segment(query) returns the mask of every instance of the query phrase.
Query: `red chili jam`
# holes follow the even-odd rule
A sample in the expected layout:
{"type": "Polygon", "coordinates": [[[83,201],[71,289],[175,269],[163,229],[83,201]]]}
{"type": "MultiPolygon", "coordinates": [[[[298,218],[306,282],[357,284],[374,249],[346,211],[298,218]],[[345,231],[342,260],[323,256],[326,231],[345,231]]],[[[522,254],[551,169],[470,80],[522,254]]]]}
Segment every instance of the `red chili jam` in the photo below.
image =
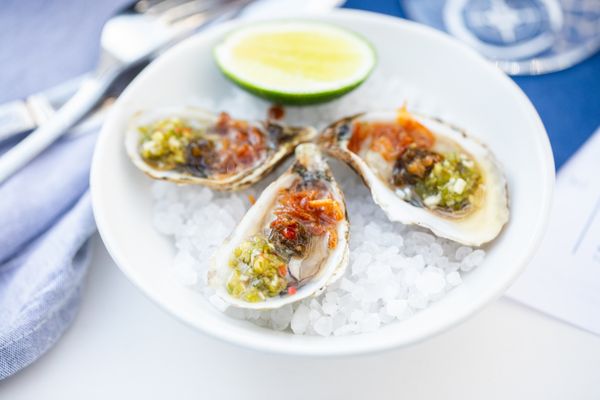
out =
{"type": "Polygon", "coordinates": [[[368,145],[370,150],[377,152],[388,162],[393,162],[403,153],[405,149],[412,145],[421,148],[431,148],[435,142],[435,137],[429,130],[413,118],[405,109],[399,111],[396,121],[374,121],[358,122],[354,124],[352,137],[349,143],[348,148],[355,153],[359,153],[363,148],[364,145],[368,145]]]}
{"type": "Polygon", "coordinates": [[[343,212],[339,203],[327,191],[312,188],[301,190],[286,189],[279,192],[278,203],[273,213],[277,216],[270,226],[274,232],[281,232],[282,237],[277,239],[288,247],[302,253],[305,245],[309,240],[310,236],[320,236],[328,232],[329,236],[328,243],[329,248],[335,248],[337,244],[337,235],[336,224],[344,218],[343,212]]]}

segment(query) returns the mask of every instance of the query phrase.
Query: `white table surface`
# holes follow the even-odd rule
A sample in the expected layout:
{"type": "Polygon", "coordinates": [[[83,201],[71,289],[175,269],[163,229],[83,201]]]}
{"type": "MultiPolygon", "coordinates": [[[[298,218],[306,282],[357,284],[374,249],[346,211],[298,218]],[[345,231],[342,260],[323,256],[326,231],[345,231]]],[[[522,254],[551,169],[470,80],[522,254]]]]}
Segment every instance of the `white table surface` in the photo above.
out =
{"type": "Polygon", "coordinates": [[[34,364],[0,383],[0,399],[18,400],[23,399],[120,399],[124,398],[163,399],[167,398],[188,399],[401,399],[600,399],[600,338],[547,317],[504,299],[497,301],[457,328],[413,347],[370,356],[336,359],[309,359],[267,355],[229,345],[195,331],[168,315],[125,279],[107,253],[99,238],[94,237],[95,252],[81,309],[73,325],[55,347],[34,364]]]}

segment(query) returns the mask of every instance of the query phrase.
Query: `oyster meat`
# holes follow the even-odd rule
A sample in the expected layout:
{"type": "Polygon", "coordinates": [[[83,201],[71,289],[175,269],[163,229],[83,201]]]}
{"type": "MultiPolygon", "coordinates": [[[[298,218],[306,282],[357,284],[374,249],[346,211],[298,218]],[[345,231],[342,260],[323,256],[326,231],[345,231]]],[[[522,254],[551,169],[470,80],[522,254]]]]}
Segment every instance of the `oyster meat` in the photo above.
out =
{"type": "Polygon", "coordinates": [[[138,112],[132,119],[126,135],[125,144],[128,155],[136,166],[152,178],[180,183],[199,184],[219,190],[238,190],[257,182],[293,151],[297,144],[311,140],[316,134],[315,129],[308,127],[289,127],[271,120],[263,121],[247,121],[234,119],[226,113],[214,114],[197,108],[183,107],[138,112]]]}
{"type": "Polygon", "coordinates": [[[216,289],[216,293],[228,303],[238,307],[258,309],[274,309],[319,293],[343,274],[348,262],[348,243],[349,227],[343,195],[317,146],[313,144],[301,144],[295,149],[296,160],[288,170],[266,188],[237,226],[229,238],[225,240],[212,257],[208,283],[216,289]]]}
{"type": "Polygon", "coordinates": [[[509,215],[506,180],[496,159],[486,146],[458,129],[437,119],[409,113],[405,108],[390,112],[370,112],[348,117],[330,125],[319,138],[320,145],[330,154],[346,162],[359,174],[370,189],[373,199],[385,212],[390,220],[426,227],[437,235],[468,245],[478,246],[494,239],[508,220],[509,215]]]}

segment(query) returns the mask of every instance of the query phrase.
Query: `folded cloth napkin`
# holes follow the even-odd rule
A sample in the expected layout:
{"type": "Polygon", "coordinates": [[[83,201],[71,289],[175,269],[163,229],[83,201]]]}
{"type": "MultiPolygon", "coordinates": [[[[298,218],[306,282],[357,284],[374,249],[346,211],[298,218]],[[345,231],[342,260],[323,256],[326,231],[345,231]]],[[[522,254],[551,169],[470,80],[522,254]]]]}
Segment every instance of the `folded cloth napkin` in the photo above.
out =
{"type": "Polygon", "coordinates": [[[90,258],[90,253],[87,241],[95,230],[88,187],[88,177],[93,147],[97,135],[93,131],[85,134],[63,138],[25,168],[0,186],[0,379],[7,377],[34,361],[49,349],[58,339],[69,325],[75,315],[85,274],[90,258]]]}

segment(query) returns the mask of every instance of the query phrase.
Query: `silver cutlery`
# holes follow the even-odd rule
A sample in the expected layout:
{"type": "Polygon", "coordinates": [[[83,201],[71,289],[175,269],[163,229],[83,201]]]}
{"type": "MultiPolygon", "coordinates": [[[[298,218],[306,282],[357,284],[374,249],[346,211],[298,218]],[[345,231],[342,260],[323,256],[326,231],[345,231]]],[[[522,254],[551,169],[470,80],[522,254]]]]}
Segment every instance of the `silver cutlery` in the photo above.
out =
{"type": "MultiPolygon", "coordinates": [[[[39,154],[85,116],[103,97],[113,82],[120,76],[129,70],[146,62],[175,43],[187,37],[200,28],[219,19],[226,19],[235,15],[253,0],[139,0],[116,14],[105,24],[102,31],[100,60],[95,71],[83,79],[74,95],[56,112],[41,100],[36,105],[33,97],[33,107],[36,111],[38,120],[42,121],[41,125],[0,158],[0,184],[39,154]]],[[[26,119],[10,119],[5,116],[4,121],[13,131],[26,125],[26,119]]],[[[18,110],[18,103],[14,102],[14,108],[3,106],[4,111],[12,111],[14,116],[27,110],[18,110]]],[[[0,120],[4,117],[0,111],[0,120]]],[[[73,85],[80,84],[74,81],[73,85]]]]}

